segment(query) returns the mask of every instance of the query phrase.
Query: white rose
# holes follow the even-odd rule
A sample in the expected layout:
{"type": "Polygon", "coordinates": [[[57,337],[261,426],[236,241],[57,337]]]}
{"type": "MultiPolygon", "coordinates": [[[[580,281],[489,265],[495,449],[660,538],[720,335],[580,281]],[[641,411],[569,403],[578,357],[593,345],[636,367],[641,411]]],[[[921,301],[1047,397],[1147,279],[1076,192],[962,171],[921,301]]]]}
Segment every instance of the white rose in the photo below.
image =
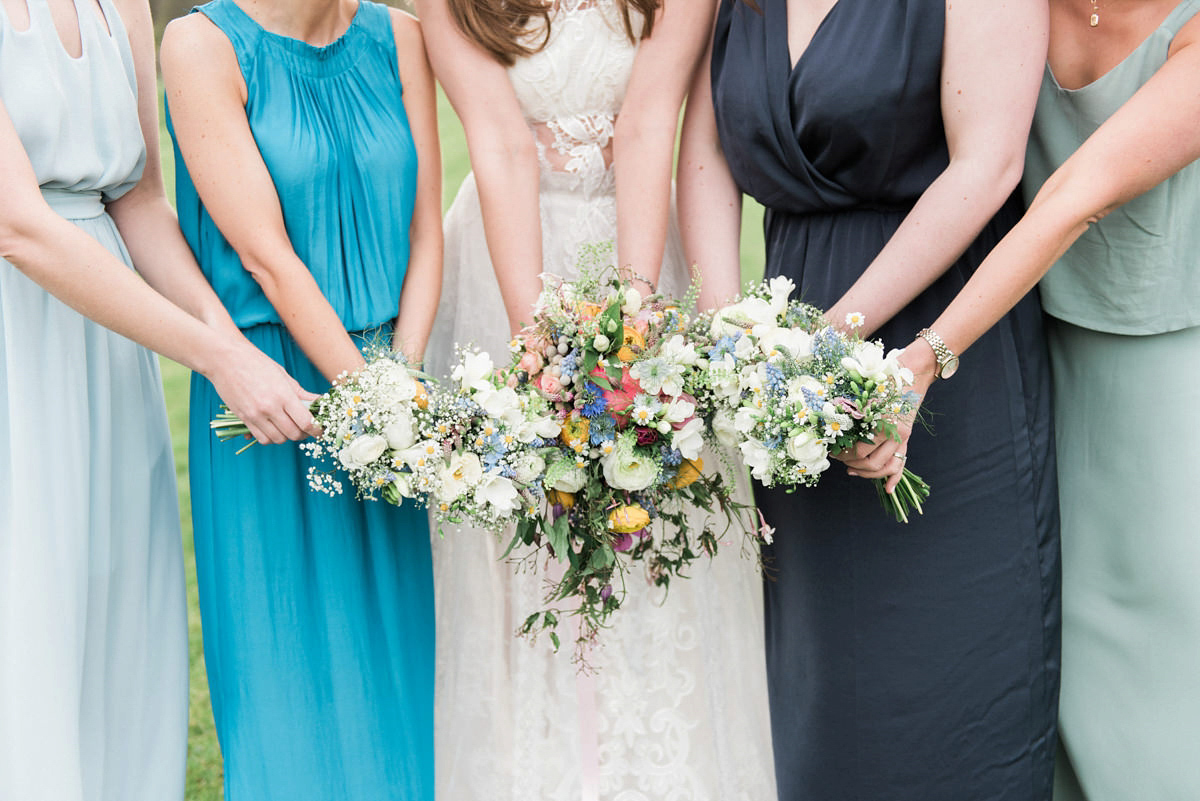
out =
{"type": "Polygon", "coordinates": [[[537,479],[544,471],[546,467],[546,462],[541,456],[535,453],[526,453],[518,461],[514,469],[515,478],[517,482],[524,484],[529,484],[537,479]]]}
{"type": "Polygon", "coordinates": [[[622,313],[627,316],[631,316],[637,313],[641,309],[642,299],[641,293],[635,288],[631,288],[625,289],[622,313]]]}
{"type": "Polygon", "coordinates": [[[606,353],[611,345],[610,339],[604,334],[597,334],[593,340],[593,346],[596,351],[600,353],[606,353]]]}
{"type": "Polygon", "coordinates": [[[703,421],[698,418],[692,418],[683,427],[675,431],[672,438],[672,446],[679,451],[685,459],[694,459],[698,458],[703,447],[704,443],[703,437],[704,427],[703,421]]]}
{"type": "Polygon", "coordinates": [[[582,489],[587,480],[587,475],[584,469],[578,468],[572,468],[571,470],[558,478],[551,488],[558,491],[566,493],[575,493],[582,489]]]}
{"type": "Polygon", "coordinates": [[[411,447],[416,440],[414,421],[410,414],[397,415],[384,427],[383,434],[387,441],[388,447],[394,450],[405,450],[411,447]]]}
{"type": "Polygon", "coordinates": [[[610,487],[630,491],[639,491],[647,488],[653,484],[658,474],[658,466],[652,459],[644,458],[624,448],[618,448],[600,459],[605,479],[610,487]]]}
{"type": "Polygon", "coordinates": [[[817,436],[810,431],[804,431],[789,438],[786,443],[786,451],[789,457],[799,464],[807,468],[807,473],[820,473],[829,467],[827,456],[827,447],[817,436]]]}
{"type": "Polygon", "coordinates": [[[713,430],[719,443],[725,448],[732,448],[737,445],[740,439],[739,433],[734,423],[734,416],[732,412],[726,409],[722,409],[715,414],[712,424],[713,430]]]}
{"type": "Polygon", "coordinates": [[[339,451],[338,456],[343,466],[349,469],[366,467],[375,461],[387,450],[388,442],[385,437],[375,434],[367,434],[354,439],[339,451]]]}
{"type": "Polygon", "coordinates": [[[490,472],[483,475],[475,490],[474,497],[479,506],[490,505],[502,514],[507,514],[513,511],[518,507],[519,499],[519,493],[512,481],[498,473],[490,472]]]}
{"type": "Polygon", "coordinates": [[[756,440],[750,439],[739,444],[745,466],[749,467],[754,478],[764,482],[770,477],[770,465],[771,453],[762,443],[756,440]]]}

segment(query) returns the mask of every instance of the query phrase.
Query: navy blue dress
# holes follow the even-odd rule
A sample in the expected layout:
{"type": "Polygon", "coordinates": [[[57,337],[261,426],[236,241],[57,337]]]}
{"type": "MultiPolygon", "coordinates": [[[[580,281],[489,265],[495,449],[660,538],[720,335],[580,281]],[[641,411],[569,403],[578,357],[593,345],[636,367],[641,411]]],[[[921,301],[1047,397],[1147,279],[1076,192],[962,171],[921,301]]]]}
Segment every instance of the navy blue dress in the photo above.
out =
{"type": "MultiPolygon", "coordinates": [[[[932,431],[915,431],[908,461],[934,488],[924,515],[903,526],[884,516],[871,483],[831,469],[813,491],[756,490],[757,500],[777,535],[765,555],[772,578],[765,585],[767,658],[776,770],[781,801],[1028,801],[1050,798],[1059,666],[1059,566],[1058,517],[1048,368],[1039,305],[1031,295],[973,346],[953,380],[936,382],[925,403],[932,431]]],[[[739,187],[765,205],[766,274],[792,277],[805,301],[827,308],[837,301],[878,254],[922,193],[949,163],[939,93],[946,0],[839,0],[793,69],[788,54],[786,0],[759,0],[761,15],[740,0],[723,0],[715,34],[712,77],[718,127],[726,157],[739,187]]],[[[951,301],[984,256],[1021,214],[1019,201],[1010,200],[946,274],[877,332],[891,346],[905,345],[951,301]]]]}

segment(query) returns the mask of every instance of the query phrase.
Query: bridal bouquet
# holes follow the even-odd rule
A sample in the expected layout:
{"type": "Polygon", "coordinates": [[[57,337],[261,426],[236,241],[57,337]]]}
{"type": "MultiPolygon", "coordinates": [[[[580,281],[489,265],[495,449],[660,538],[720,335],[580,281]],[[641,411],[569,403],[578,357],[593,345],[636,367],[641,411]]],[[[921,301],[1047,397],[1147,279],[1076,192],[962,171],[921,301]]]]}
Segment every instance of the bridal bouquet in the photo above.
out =
{"type": "MultiPolygon", "coordinates": [[[[846,334],[828,325],[822,310],[789,298],[795,285],[783,276],[755,287],[737,301],[699,320],[693,329],[693,339],[701,345],[707,360],[706,391],[700,395],[713,411],[712,425],[720,442],[739,448],[752,476],[767,485],[816,486],[821,473],[829,467],[829,455],[882,435],[897,438],[897,421],[914,413],[918,399],[910,388],[914,376],[898,362],[899,351],[885,352],[882,344],[846,334]]],[[[930,488],[907,468],[893,495],[884,492],[882,479],[876,483],[885,509],[898,521],[907,522],[910,510],[921,512],[930,488]]],[[[850,315],[851,329],[861,324],[860,315],[850,315]]]]}
{"type": "MultiPolygon", "coordinates": [[[[686,336],[689,322],[678,303],[656,294],[646,296],[618,277],[603,279],[586,271],[579,281],[567,283],[548,277],[531,322],[513,341],[513,361],[505,380],[520,395],[549,405],[562,425],[558,437],[539,453],[544,467],[540,480],[546,497],[539,513],[520,521],[511,545],[545,546],[564,566],[564,574],[547,595],[547,606],[569,601],[580,620],[579,645],[587,644],[621,602],[626,571],[640,562],[650,583],[665,587],[702,554],[715,554],[719,535],[732,526],[748,532],[756,528],[743,520],[744,507],[734,501],[721,475],[706,471],[702,453],[709,430],[692,391],[701,379],[704,361],[686,336]],[[716,511],[723,513],[724,523],[714,522],[716,511]]],[[[525,619],[523,634],[550,628],[555,645],[556,609],[548,608],[525,619]]]]}

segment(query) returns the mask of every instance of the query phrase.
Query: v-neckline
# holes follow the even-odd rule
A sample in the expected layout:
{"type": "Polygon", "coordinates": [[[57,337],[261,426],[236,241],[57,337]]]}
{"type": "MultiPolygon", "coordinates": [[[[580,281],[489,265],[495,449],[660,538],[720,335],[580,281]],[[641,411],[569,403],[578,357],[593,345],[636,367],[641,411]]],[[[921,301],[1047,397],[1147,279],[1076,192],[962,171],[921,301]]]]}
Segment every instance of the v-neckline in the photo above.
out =
{"type": "Polygon", "coordinates": [[[827,26],[835,13],[847,0],[836,0],[821,19],[803,49],[793,63],[788,30],[788,13],[787,0],[780,0],[782,7],[782,23],[779,27],[781,31],[784,55],[788,69],[789,78],[795,75],[801,66],[822,32],[827,26]]]}

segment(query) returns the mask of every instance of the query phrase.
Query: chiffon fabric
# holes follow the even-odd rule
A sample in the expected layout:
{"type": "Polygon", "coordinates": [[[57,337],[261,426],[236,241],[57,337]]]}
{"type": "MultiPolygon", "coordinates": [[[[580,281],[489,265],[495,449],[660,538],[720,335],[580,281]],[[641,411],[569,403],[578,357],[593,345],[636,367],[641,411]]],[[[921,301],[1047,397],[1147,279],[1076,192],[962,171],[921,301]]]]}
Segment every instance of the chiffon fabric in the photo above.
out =
{"type": "MultiPolygon", "coordinates": [[[[433,596],[429,535],[425,511],[316,493],[307,486],[310,461],[296,444],[254,447],[239,455],[234,444],[216,442],[207,425],[220,409],[220,400],[204,377],[192,377],[190,461],[197,567],[206,662],[215,720],[225,762],[225,798],[231,801],[282,799],[289,801],[426,801],[433,798],[433,596]]],[[[198,8],[230,38],[246,82],[248,123],[274,180],[291,242],[348,330],[387,344],[406,268],[417,163],[404,108],[389,10],[363,0],[346,33],[325,48],[264,31],[231,0],[217,0],[198,8]]],[[[296,344],[205,210],[180,158],[177,191],[181,226],[200,263],[246,336],[311,391],[322,392],[329,386],[296,344]]]]}
{"type": "MultiPolygon", "coordinates": [[[[184,798],[188,683],[185,592],[175,477],[157,360],[149,351],[77,314],[0,258],[0,798],[27,801],[166,801],[184,798]]],[[[29,26],[18,30],[0,7],[0,100],[16,128],[48,204],[128,265],[130,256],[104,203],[123,196],[141,177],[145,154],[137,111],[133,60],[122,21],[110,1],[100,0],[101,17],[88,2],[76,5],[83,53],[76,60],[65,51],[45,0],[28,0],[29,26]]]]}
{"type": "MultiPolygon", "coordinates": [[[[1195,474],[1171,455],[1195,453],[1200,435],[1190,421],[1200,404],[1200,382],[1191,366],[1200,363],[1200,164],[1192,164],[1092,225],[1049,272],[1038,287],[1047,311],[1057,430],[1063,554],[1063,667],[1060,717],[1061,743],[1055,790],[1055,801],[1120,801],[1137,798],[1178,801],[1200,798],[1200,689],[1196,681],[1200,664],[1200,546],[1194,512],[1195,474]],[[1155,420],[1170,431],[1166,454],[1132,410],[1149,391],[1155,420]]],[[[1028,150],[1024,188],[1031,199],[1049,175],[1162,66],[1177,31],[1200,11],[1200,0],[1183,0],[1123,62],[1092,83],[1074,90],[1061,87],[1047,66],[1028,150]]]]}
{"type": "MultiPolygon", "coordinates": [[[[554,654],[544,636],[534,644],[514,637],[525,616],[539,609],[553,566],[527,564],[520,569],[501,557],[512,533],[447,525],[434,542],[438,624],[437,797],[461,801],[772,801],[775,797],[767,719],[759,579],[754,558],[743,552],[741,536],[728,536],[716,559],[696,563],[689,578],[672,581],[668,596],[648,585],[639,571],[631,573],[626,600],[589,660],[594,673],[581,673],[568,648],[554,654]]],[[[617,233],[613,173],[608,163],[614,121],[620,109],[637,49],[626,35],[614,0],[563,1],[554,6],[549,44],[535,55],[518,60],[508,74],[539,149],[541,223],[545,272],[576,278],[578,259],[587,247],[612,243],[617,233]]],[[[476,182],[468,176],[445,218],[446,250],[443,294],[428,360],[434,374],[447,373],[456,343],[484,347],[499,364],[508,360],[509,326],[488,252],[476,182]]],[[[689,278],[673,216],[659,288],[677,296],[686,290],[689,278]]],[[[574,638],[573,620],[565,616],[559,626],[565,643],[574,638]]],[[[725,471],[737,482],[741,469],[725,471]]],[[[721,464],[708,453],[705,464],[721,464]]]]}
{"type": "MultiPolygon", "coordinates": [[[[1029,801],[1051,797],[1059,659],[1059,550],[1049,371],[1037,298],[1030,295],[974,345],[951,380],[935,382],[924,404],[928,430],[918,426],[910,441],[908,464],[933,486],[924,513],[905,526],[882,513],[873,484],[832,468],[814,491],[755,488],[760,510],[778,531],[763,556],[774,579],[765,585],[767,659],[776,772],[780,800],[851,799],[858,801],[1029,801]]],[[[939,104],[945,0],[838,0],[793,67],[788,49],[786,0],[760,0],[761,14],[741,0],[723,0],[716,25],[712,64],[714,102],[723,151],[738,185],[765,205],[766,276],[789,275],[802,298],[826,309],[836,302],[871,263],[949,159],[939,104]]],[[[946,273],[877,331],[890,347],[905,344],[942,311],[1022,210],[1016,200],[1008,202],[946,273]]]]}

